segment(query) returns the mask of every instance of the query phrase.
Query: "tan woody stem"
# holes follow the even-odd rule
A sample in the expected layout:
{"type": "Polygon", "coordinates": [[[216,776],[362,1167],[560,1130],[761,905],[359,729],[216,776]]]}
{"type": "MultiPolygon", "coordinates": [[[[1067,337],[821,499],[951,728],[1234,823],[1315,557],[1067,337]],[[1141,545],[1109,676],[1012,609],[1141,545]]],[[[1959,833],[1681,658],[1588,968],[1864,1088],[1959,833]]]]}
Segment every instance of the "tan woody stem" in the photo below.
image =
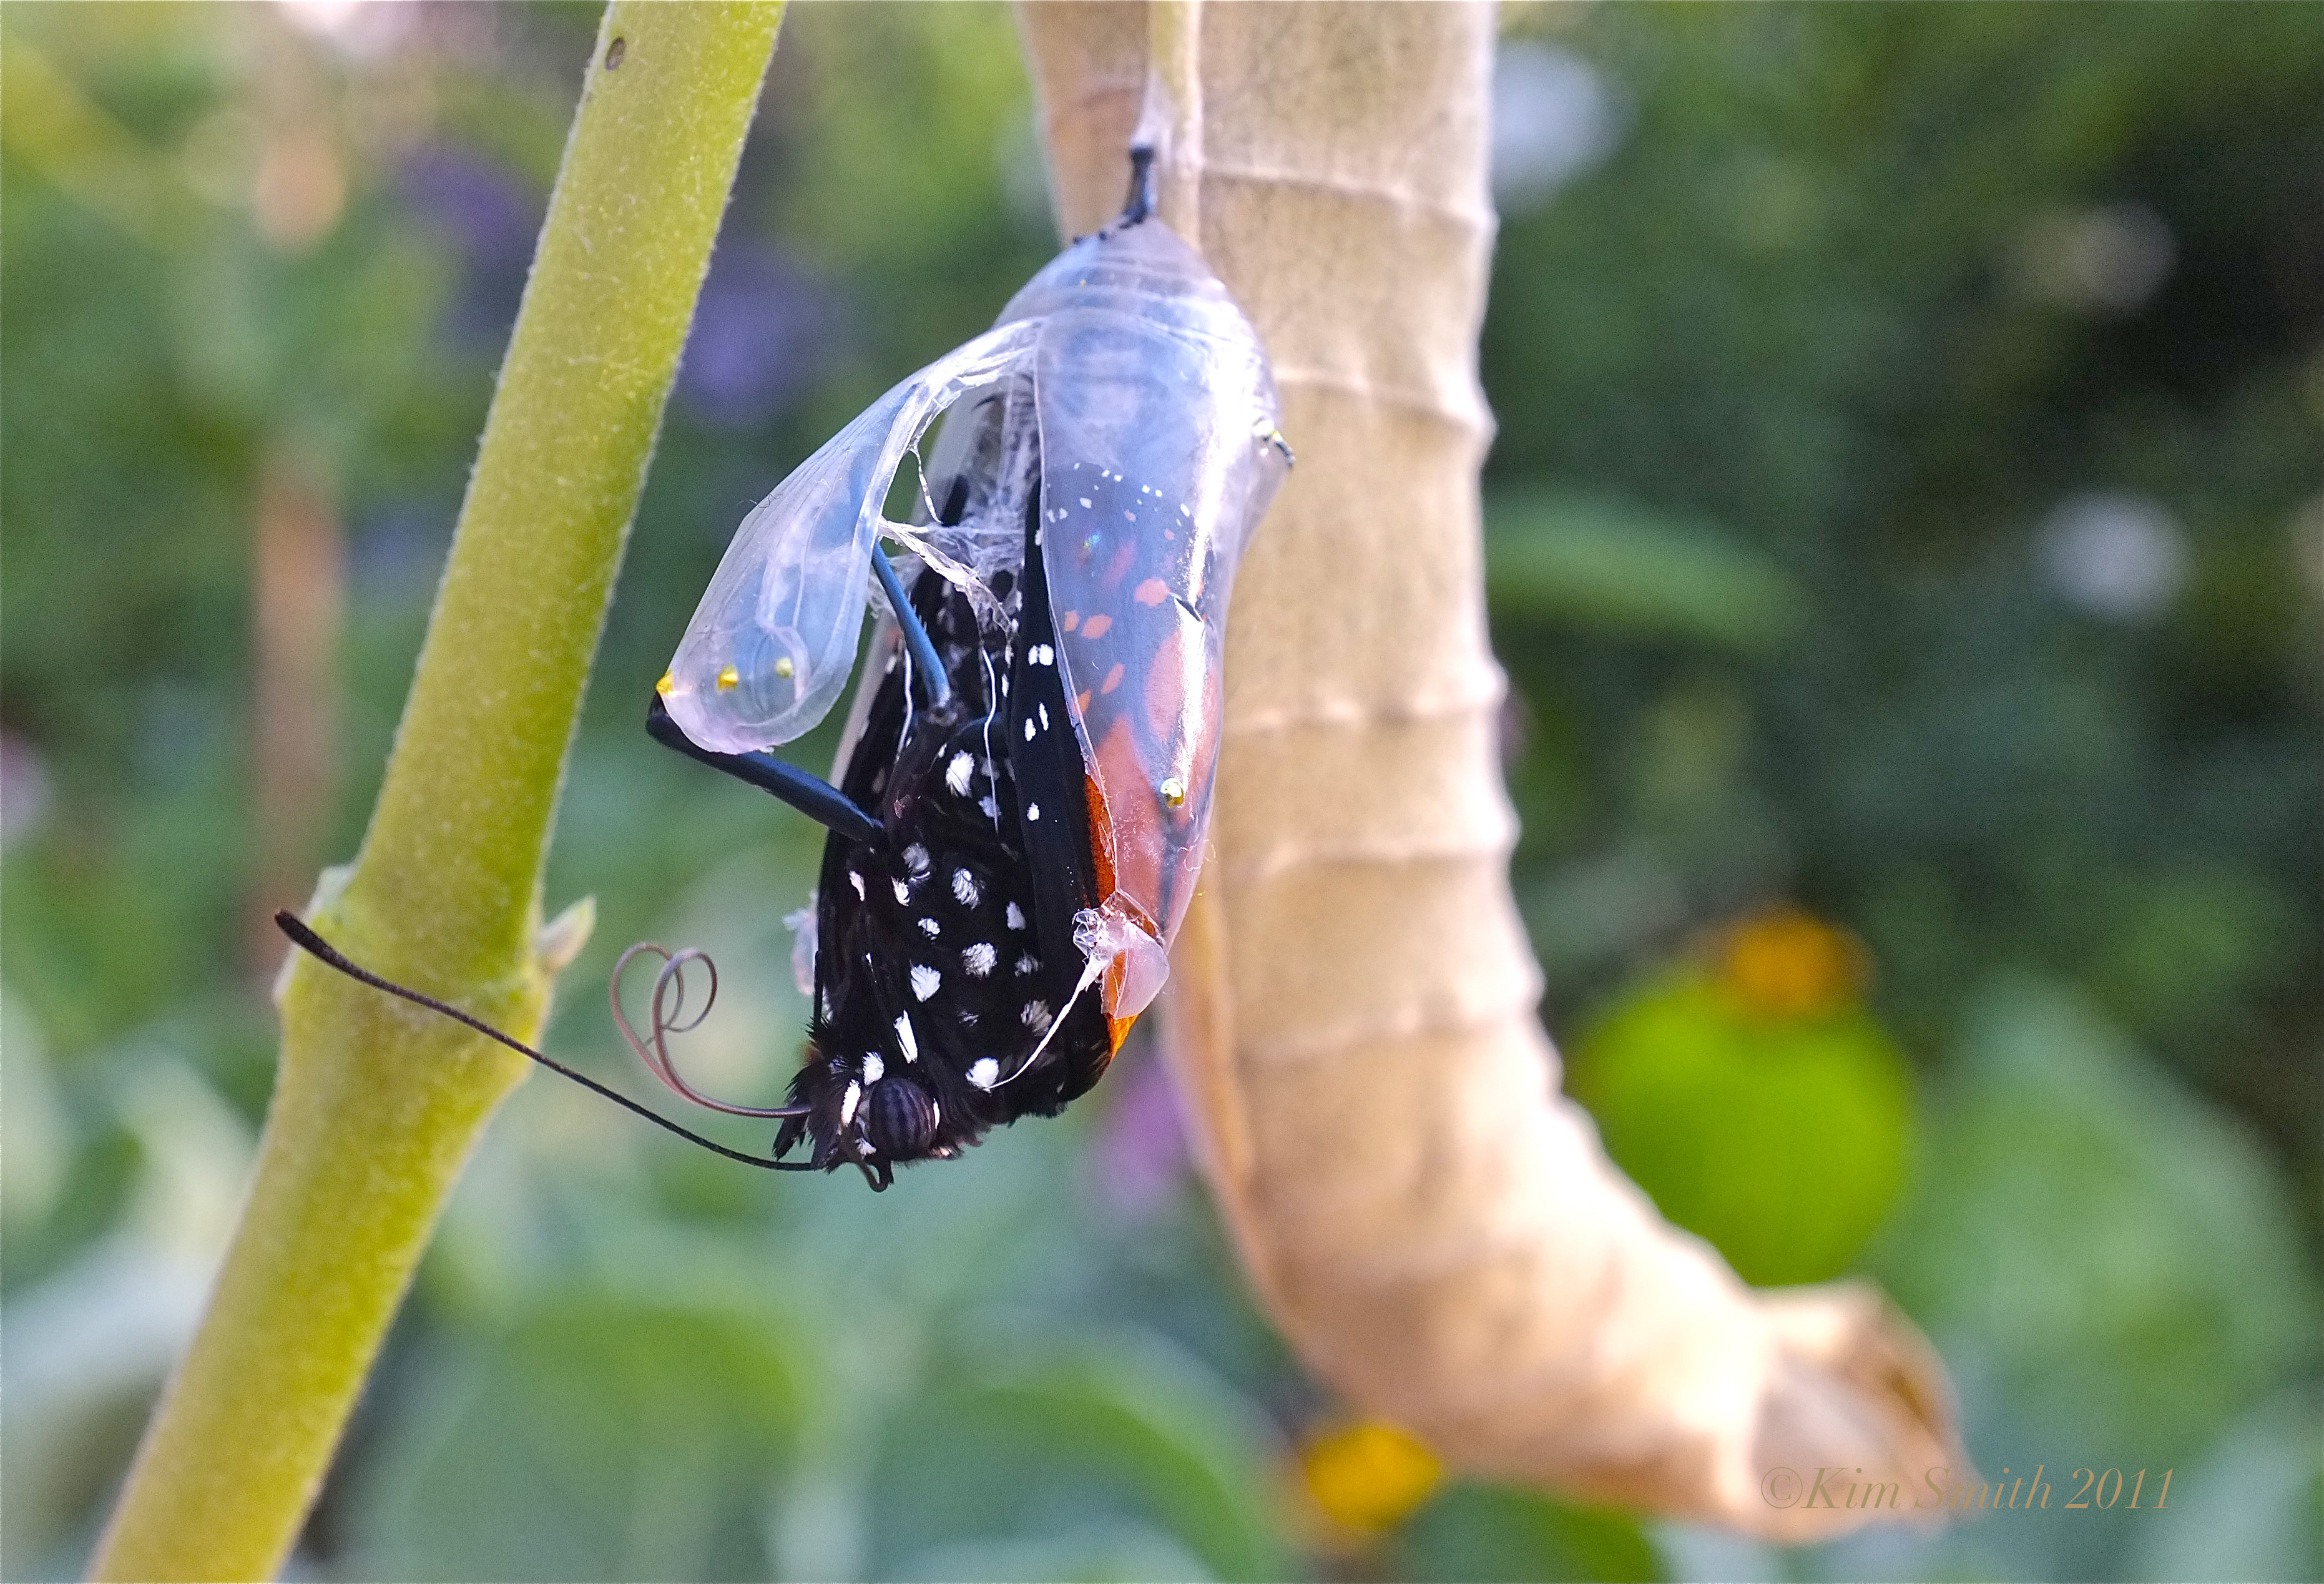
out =
{"type": "Polygon", "coordinates": [[[1494,17],[1488,5],[1328,4],[1273,6],[1157,0],[1152,5],[1021,6],[1067,230],[1087,229],[1111,199],[1149,64],[1172,121],[1159,186],[1163,216],[1201,247],[1269,346],[1299,463],[1242,564],[1228,651],[1227,713],[1209,867],[1173,961],[1172,1056],[1193,1105],[1205,1170],[1254,1284],[1302,1358],[1358,1409],[1404,1423],[1457,1467],[1803,1540],[1861,1523],[1866,1514],[1771,1503],[1760,1484],[1775,1468],[1838,1465],[1897,1481],[1960,1458],[1941,1370],[1910,1326],[1866,1288],[1753,1293],[1704,1246],[1674,1231],[1607,1161],[1585,1116],[1557,1094],[1557,1062],[1536,1013],[1542,983],[1508,887],[1515,821],[1499,775],[1496,718],[1504,690],[1484,624],[1478,473],[1491,431],[1475,363],[1495,222],[1484,180],[1494,17]]]}

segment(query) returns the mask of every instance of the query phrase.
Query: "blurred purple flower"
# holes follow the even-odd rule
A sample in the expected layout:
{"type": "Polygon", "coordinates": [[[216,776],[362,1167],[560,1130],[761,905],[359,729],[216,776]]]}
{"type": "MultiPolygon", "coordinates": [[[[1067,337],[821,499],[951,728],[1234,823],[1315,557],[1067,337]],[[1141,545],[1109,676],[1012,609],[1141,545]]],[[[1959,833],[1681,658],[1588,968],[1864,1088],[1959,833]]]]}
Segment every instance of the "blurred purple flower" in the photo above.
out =
{"type": "MultiPolygon", "coordinates": [[[[720,429],[746,429],[776,418],[820,372],[833,342],[838,306],[830,292],[779,251],[760,242],[728,240],[720,243],[705,281],[678,379],[678,395],[701,421],[720,429]]],[[[404,163],[400,186],[416,218],[445,236],[459,256],[462,280],[445,328],[455,341],[497,349],[505,340],[517,312],[547,197],[507,168],[457,144],[437,142],[415,152],[404,163]]]]}
{"type": "Polygon", "coordinates": [[[1163,1062],[1150,1053],[1115,1074],[1113,1104],[1103,1118],[1090,1158],[1098,1198],[1123,1219],[1139,1220],[1161,1207],[1185,1175],[1190,1156],[1179,1098],[1163,1062]]]}
{"type": "Polygon", "coordinates": [[[779,415],[819,372],[832,344],[838,305],[827,290],[778,250],[759,242],[724,240],[714,253],[678,378],[678,394],[700,421],[715,428],[752,428],[779,415]]]}
{"type": "Polygon", "coordinates": [[[51,804],[51,781],[43,755],[31,740],[10,733],[0,733],[0,847],[10,847],[37,831],[51,804]]]}
{"type": "Polygon", "coordinates": [[[390,600],[427,600],[432,594],[449,547],[452,523],[448,506],[393,499],[359,516],[353,525],[348,551],[348,577],[351,587],[361,596],[390,600]]]}
{"type": "Polygon", "coordinates": [[[404,162],[400,183],[405,200],[421,222],[442,234],[460,257],[462,280],[445,327],[455,341],[496,347],[504,342],[521,301],[533,248],[546,208],[546,195],[504,167],[456,145],[438,143],[421,147],[404,162]]]}

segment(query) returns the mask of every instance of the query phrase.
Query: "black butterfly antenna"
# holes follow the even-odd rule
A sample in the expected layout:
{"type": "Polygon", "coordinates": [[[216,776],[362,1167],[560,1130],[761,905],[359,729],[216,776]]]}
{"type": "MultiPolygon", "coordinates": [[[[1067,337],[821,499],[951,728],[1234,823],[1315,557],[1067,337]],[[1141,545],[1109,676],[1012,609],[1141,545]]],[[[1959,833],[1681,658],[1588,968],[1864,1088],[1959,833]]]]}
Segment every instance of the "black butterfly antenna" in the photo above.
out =
{"type": "Polygon", "coordinates": [[[1131,174],[1124,209],[1117,223],[1124,227],[1138,225],[1154,212],[1156,201],[1154,166],[1156,149],[1150,143],[1134,144],[1130,150],[1131,174]]]}
{"type": "MultiPolygon", "coordinates": [[[[352,961],[290,911],[281,909],[273,915],[277,926],[297,946],[332,968],[364,985],[444,1015],[512,1050],[672,1134],[723,1157],[761,1169],[799,1172],[817,1169],[808,1161],[788,1161],[737,1151],[686,1127],[567,1065],[528,1045],[456,1006],[377,975],[352,961]]],[[[733,1114],[763,1117],[790,1117],[807,1115],[808,1107],[759,1108],[734,1107],[699,1096],[678,1078],[669,1061],[663,1036],[696,1026],[708,1011],[708,1001],[692,1022],[681,1024],[664,1019],[664,992],[675,983],[680,1005],[668,1009],[673,1020],[683,1005],[682,970],[688,962],[710,960],[696,951],[673,955],[650,944],[632,947],[614,970],[615,1014],[625,1037],[659,1079],[696,1102],[733,1114]],[[641,950],[658,952],[666,961],[654,995],[651,1047],[640,1041],[619,1008],[618,991],[622,968],[641,950]]],[[[712,997],[715,995],[715,967],[712,967],[712,997]]]]}

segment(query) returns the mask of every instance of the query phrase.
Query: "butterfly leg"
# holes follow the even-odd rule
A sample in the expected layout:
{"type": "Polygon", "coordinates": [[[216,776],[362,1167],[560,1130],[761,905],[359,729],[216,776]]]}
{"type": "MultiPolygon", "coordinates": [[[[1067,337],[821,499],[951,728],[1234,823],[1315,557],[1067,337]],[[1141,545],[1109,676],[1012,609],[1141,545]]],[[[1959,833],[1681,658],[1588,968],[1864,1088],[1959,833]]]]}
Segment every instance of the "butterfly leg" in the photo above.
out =
{"type": "Polygon", "coordinates": [[[926,627],[903,588],[901,581],[885,551],[876,543],[872,547],[872,566],[899,626],[927,705],[931,709],[943,709],[950,700],[949,680],[926,627]]]}
{"type": "Polygon", "coordinates": [[[836,787],[767,753],[733,755],[704,749],[686,736],[657,694],[650,708],[646,729],[656,741],[772,795],[845,839],[876,847],[885,842],[885,831],[880,821],[836,787]]]}

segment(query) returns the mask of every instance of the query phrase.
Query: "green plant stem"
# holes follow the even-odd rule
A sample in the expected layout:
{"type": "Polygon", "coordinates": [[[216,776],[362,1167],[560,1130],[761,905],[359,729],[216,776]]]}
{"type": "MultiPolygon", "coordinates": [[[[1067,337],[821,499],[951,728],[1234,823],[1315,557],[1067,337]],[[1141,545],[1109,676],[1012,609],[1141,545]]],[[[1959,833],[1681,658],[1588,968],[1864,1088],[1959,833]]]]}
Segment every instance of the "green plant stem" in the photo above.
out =
{"type": "MultiPolygon", "coordinates": [[[[781,14],[780,5],[625,4],[605,13],[387,774],[360,856],[341,888],[327,880],[312,922],[361,962],[460,1004],[529,1039],[541,1024],[558,952],[537,950],[541,877],[562,769],[632,512],[781,14]]],[[[301,959],[281,987],[282,1054],[253,1188],[202,1326],[158,1408],[90,1570],[96,1579],[245,1579],[270,1577],[286,1557],[435,1220],[486,1118],[527,1070],[521,1057],[301,959]]]]}

